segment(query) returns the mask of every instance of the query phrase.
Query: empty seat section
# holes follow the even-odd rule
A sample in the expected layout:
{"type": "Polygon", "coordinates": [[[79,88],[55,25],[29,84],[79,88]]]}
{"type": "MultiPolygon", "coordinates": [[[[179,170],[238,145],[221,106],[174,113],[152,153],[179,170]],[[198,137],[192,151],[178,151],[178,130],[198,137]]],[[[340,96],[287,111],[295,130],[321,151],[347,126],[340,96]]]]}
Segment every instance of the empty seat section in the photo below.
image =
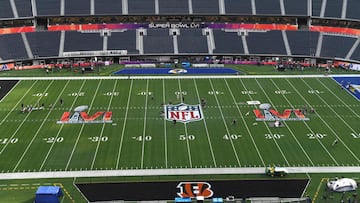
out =
{"type": "Polygon", "coordinates": [[[350,58],[351,60],[355,60],[360,61],[360,43],[355,50],[350,58]]]}
{"type": "Polygon", "coordinates": [[[218,0],[192,0],[192,6],[194,15],[195,14],[200,14],[198,13],[205,14],[219,14],[219,5],[218,0]]]}
{"type": "Polygon", "coordinates": [[[59,31],[57,32],[38,32],[26,33],[27,39],[28,41],[34,57],[57,57],[59,54],[60,37],[60,33],[59,31]]]}
{"type": "Polygon", "coordinates": [[[108,44],[107,49],[110,50],[127,50],[127,53],[130,54],[138,54],[139,52],[140,51],[136,50],[136,30],[126,30],[128,31],[120,32],[113,32],[112,31],[111,36],[108,37],[108,44]]]}
{"type": "Polygon", "coordinates": [[[322,1],[324,0],[312,0],[312,16],[320,16],[321,9],[322,5],[322,1]]]}
{"type": "Polygon", "coordinates": [[[20,59],[27,59],[28,57],[21,34],[18,33],[16,34],[0,35],[0,56],[3,60],[20,59]]]}
{"type": "Polygon", "coordinates": [[[286,31],[288,41],[292,55],[311,56],[315,56],[319,36],[319,32],[299,31],[286,31]]]}
{"type": "Polygon", "coordinates": [[[200,29],[180,29],[180,34],[177,39],[178,39],[178,47],[179,53],[208,53],[207,39],[206,36],[202,35],[202,30],[200,29]]]}
{"type": "Polygon", "coordinates": [[[64,51],[66,52],[79,51],[96,51],[103,50],[103,37],[101,37],[99,33],[82,33],[75,31],[66,31],[65,34],[64,51]]]}
{"type": "Polygon", "coordinates": [[[327,57],[334,58],[338,57],[339,58],[345,58],[348,53],[355,42],[356,40],[355,38],[342,36],[332,36],[324,35],[323,38],[322,47],[320,56],[323,57],[327,57]]]}
{"type": "Polygon", "coordinates": [[[17,10],[19,18],[20,17],[29,17],[33,16],[32,11],[31,1],[29,0],[14,0],[17,10]]]}
{"type": "Polygon", "coordinates": [[[173,37],[169,35],[169,30],[167,29],[147,29],[147,34],[144,38],[143,43],[144,41],[144,53],[148,54],[157,53],[169,53],[174,54],[173,37]]]}
{"type": "Polygon", "coordinates": [[[284,2],[285,14],[288,15],[306,16],[307,16],[307,10],[308,6],[307,1],[301,1],[287,0],[283,0],[284,2]]]}
{"type": "Polygon", "coordinates": [[[64,0],[65,2],[65,15],[90,15],[90,0],[64,0]]]}
{"type": "Polygon", "coordinates": [[[358,0],[347,0],[347,9],[346,18],[353,19],[360,19],[360,14],[359,10],[360,6],[360,1],[358,0]]]}
{"type": "Polygon", "coordinates": [[[131,14],[155,14],[155,0],[128,0],[128,13],[131,14]]]}
{"type": "Polygon", "coordinates": [[[94,0],[95,8],[95,14],[99,15],[104,14],[122,14],[122,0],[94,0]]]}
{"type": "Polygon", "coordinates": [[[37,12],[38,16],[48,16],[52,15],[56,16],[60,15],[60,1],[62,0],[36,0],[36,4],[37,12]]]}
{"type": "Polygon", "coordinates": [[[337,18],[341,18],[341,14],[342,10],[343,0],[328,0],[326,4],[326,7],[324,16],[327,17],[337,18]]]}
{"type": "Polygon", "coordinates": [[[280,1],[278,0],[255,0],[256,10],[256,14],[258,14],[263,15],[261,14],[267,15],[272,14],[276,15],[280,15],[281,13],[280,5],[280,1]]]}
{"type": "Polygon", "coordinates": [[[240,0],[242,1],[236,0],[224,0],[225,6],[225,10],[226,14],[252,14],[252,9],[251,0],[240,0]]]}
{"type": "Polygon", "coordinates": [[[14,18],[14,16],[12,10],[11,5],[9,0],[1,0],[0,3],[0,18],[14,18]]]}
{"type": "Polygon", "coordinates": [[[242,41],[241,36],[239,36],[237,32],[227,32],[220,30],[213,30],[215,45],[214,53],[230,53],[243,54],[244,52],[243,44],[242,41]]]}
{"type": "Polygon", "coordinates": [[[189,14],[189,9],[188,0],[159,0],[159,13],[162,14],[189,14]]]}
{"type": "Polygon", "coordinates": [[[267,32],[250,32],[247,37],[247,43],[250,55],[251,54],[275,54],[286,55],[286,52],[284,43],[281,31],[269,31],[267,32]]]}

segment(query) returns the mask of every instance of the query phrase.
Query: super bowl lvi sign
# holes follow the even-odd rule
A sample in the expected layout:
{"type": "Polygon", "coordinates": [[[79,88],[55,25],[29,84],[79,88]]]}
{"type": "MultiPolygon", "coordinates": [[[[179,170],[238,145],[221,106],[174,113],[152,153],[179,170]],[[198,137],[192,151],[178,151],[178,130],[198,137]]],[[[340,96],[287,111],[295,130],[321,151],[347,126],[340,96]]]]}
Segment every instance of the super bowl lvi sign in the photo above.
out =
{"type": "Polygon", "coordinates": [[[79,106],[74,109],[74,112],[64,112],[59,121],[57,121],[57,124],[69,124],[88,123],[112,123],[112,112],[110,111],[99,111],[93,114],[94,115],[89,115],[86,111],[88,108],[88,106],[84,105],[83,106],[79,106]]]}

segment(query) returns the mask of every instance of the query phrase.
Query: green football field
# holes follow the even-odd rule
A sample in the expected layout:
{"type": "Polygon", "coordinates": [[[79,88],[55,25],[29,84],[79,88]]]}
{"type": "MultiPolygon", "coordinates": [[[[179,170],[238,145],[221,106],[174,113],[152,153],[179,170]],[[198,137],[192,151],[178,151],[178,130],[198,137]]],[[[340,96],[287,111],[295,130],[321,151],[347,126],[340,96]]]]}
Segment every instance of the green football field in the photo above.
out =
{"type": "Polygon", "coordinates": [[[205,78],[201,79],[187,78],[175,78],[153,79],[144,77],[143,79],[93,79],[21,80],[14,87],[0,102],[0,172],[18,172],[98,170],[133,169],[180,168],[260,167],[272,165],[285,166],[360,166],[360,151],[358,147],[360,142],[360,108],[359,101],[340,87],[333,79],[327,77],[315,78],[272,77],[268,78],[205,78]],[[289,121],[282,121],[282,125],[277,128],[273,127],[274,121],[257,121],[253,110],[261,111],[259,103],[267,103],[282,116],[287,109],[292,111],[289,121]],[[183,102],[188,105],[199,105],[201,117],[185,122],[164,119],[164,115],[188,116],[192,113],[181,114],[182,108],[175,108],[173,113],[166,111],[183,102]],[[74,108],[85,105],[89,107],[82,112],[95,123],[58,123],[65,112],[74,115],[74,108]],[[111,122],[102,122],[103,115],[96,117],[96,112],[111,112],[111,122]],[[306,119],[300,119],[295,114],[295,109],[300,109],[306,119]],[[21,108],[32,105],[33,110],[29,112],[21,112],[21,108]],[[44,104],[44,110],[34,110],[44,104]]]}

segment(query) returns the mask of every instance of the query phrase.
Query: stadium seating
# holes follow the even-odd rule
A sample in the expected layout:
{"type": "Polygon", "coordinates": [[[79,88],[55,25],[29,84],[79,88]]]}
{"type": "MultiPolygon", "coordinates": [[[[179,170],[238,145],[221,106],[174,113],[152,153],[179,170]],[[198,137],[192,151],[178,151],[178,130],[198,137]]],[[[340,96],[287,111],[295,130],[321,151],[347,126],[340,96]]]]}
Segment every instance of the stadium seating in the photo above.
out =
{"type": "Polygon", "coordinates": [[[112,0],[94,0],[95,14],[96,15],[101,15],[106,14],[117,15],[122,14],[122,1],[120,0],[116,1],[112,0]]]}
{"type": "Polygon", "coordinates": [[[341,18],[341,14],[342,10],[343,0],[333,0],[329,1],[326,1],[326,5],[325,10],[324,17],[339,18],[341,18]]]}
{"type": "Polygon", "coordinates": [[[307,1],[299,1],[287,0],[283,0],[284,4],[285,11],[285,15],[303,16],[307,16],[307,8],[308,6],[307,1]]]}
{"type": "Polygon", "coordinates": [[[14,18],[14,15],[12,11],[11,5],[9,0],[3,0],[1,1],[0,12],[0,18],[14,18]]]}
{"type": "Polygon", "coordinates": [[[27,0],[14,0],[15,5],[16,5],[18,17],[29,17],[33,16],[32,9],[31,1],[27,0]]]}
{"type": "Polygon", "coordinates": [[[280,3],[280,1],[278,0],[255,0],[256,4],[256,14],[265,15],[263,14],[269,15],[267,14],[279,15],[281,14],[280,3]]]}
{"type": "Polygon", "coordinates": [[[110,37],[109,35],[108,39],[107,50],[127,50],[127,53],[130,54],[138,54],[139,52],[136,48],[136,30],[126,30],[128,31],[118,32],[112,32],[110,37]]]}
{"type": "Polygon", "coordinates": [[[230,53],[228,54],[234,53],[243,54],[244,52],[243,44],[242,41],[241,36],[239,36],[237,32],[227,32],[220,30],[213,30],[215,45],[214,53],[230,53]]]}
{"type": "Polygon", "coordinates": [[[310,15],[315,16],[320,16],[321,8],[322,4],[322,0],[312,0],[312,14],[310,15]]]}
{"type": "Polygon", "coordinates": [[[292,55],[299,56],[315,56],[319,36],[319,32],[299,31],[286,31],[288,41],[291,51],[292,55]]]}
{"type": "Polygon", "coordinates": [[[347,9],[346,18],[353,19],[355,19],[360,20],[360,14],[359,10],[360,6],[360,1],[358,0],[347,0],[347,9]]]}
{"type": "Polygon", "coordinates": [[[167,54],[169,53],[174,54],[173,37],[169,35],[169,29],[149,29],[147,30],[147,34],[148,35],[144,36],[144,53],[151,53],[149,54],[160,53],[167,54]]]}
{"type": "Polygon", "coordinates": [[[358,61],[360,61],[360,44],[359,44],[350,58],[350,59],[358,61]]]}
{"type": "Polygon", "coordinates": [[[207,37],[202,34],[202,30],[200,29],[190,29],[192,30],[186,29],[180,29],[180,35],[177,37],[178,41],[178,45],[179,53],[182,54],[203,53],[207,54],[208,52],[207,37]]]}
{"type": "Polygon", "coordinates": [[[225,6],[225,13],[228,14],[252,14],[252,9],[251,0],[241,0],[243,1],[235,0],[224,0],[225,6]]]}
{"type": "Polygon", "coordinates": [[[77,1],[71,0],[65,0],[65,15],[89,15],[91,14],[90,7],[90,0],[75,0],[77,1]]]}
{"type": "Polygon", "coordinates": [[[60,32],[34,32],[32,33],[26,33],[26,36],[28,41],[34,57],[55,57],[59,55],[60,37],[60,32]],[[46,40],[43,39],[48,39],[46,40]]]}
{"type": "Polygon", "coordinates": [[[219,1],[217,0],[192,0],[192,6],[194,15],[195,14],[219,14],[219,1]]]}
{"type": "Polygon", "coordinates": [[[129,1],[128,2],[128,13],[131,14],[155,14],[155,1],[153,0],[131,0],[129,1]]]}
{"type": "Polygon", "coordinates": [[[279,55],[286,55],[286,51],[283,38],[281,32],[282,31],[270,31],[266,32],[250,32],[246,38],[249,51],[250,54],[267,54],[271,55],[275,53],[279,55]]]}
{"type": "Polygon", "coordinates": [[[16,34],[4,35],[0,35],[0,56],[3,60],[18,59],[25,59],[29,58],[27,54],[23,39],[22,40],[21,34],[16,34]]]}
{"type": "Polygon", "coordinates": [[[37,13],[38,16],[59,16],[60,14],[61,3],[59,2],[62,0],[35,0],[36,3],[37,13]]]}
{"type": "Polygon", "coordinates": [[[66,31],[65,35],[64,52],[83,51],[96,51],[103,50],[103,37],[101,37],[99,33],[83,33],[75,31],[66,31]]]}
{"type": "Polygon", "coordinates": [[[189,9],[188,0],[159,0],[159,14],[189,14],[189,9]]]}
{"type": "Polygon", "coordinates": [[[356,40],[357,39],[353,37],[339,36],[334,36],[324,35],[323,37],[321,53],[320,55],[321,57],[336,58],[341,58],[345,59],[346,56],[352,47],[356,40]]]}

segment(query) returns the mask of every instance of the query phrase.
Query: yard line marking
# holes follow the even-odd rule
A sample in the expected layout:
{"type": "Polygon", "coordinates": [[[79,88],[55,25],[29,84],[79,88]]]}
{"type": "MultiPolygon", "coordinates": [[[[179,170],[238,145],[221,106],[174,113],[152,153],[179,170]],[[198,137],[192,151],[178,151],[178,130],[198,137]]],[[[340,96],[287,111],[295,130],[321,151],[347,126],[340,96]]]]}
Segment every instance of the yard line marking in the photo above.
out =
{"type": "MultiPolygon", "coordinates": [[[[290,166],[290,164],[287,159],[281,148],[278,143],[276,139],[272,139],[279,150],[288,166],[290,166]]],[[[256,82],[267,98],[269,99],[269,97],[261,85],[258,81],[259,80],[255,79],[256,82]]],[[[270,133],[272,137],[273,135],[273,134],[270,129],[266,122],[264,120],[263,123],[267,129],[269,133],[269,135],[270,133]]],[[[252,98],[251,95],[250,98],[252,98]]]]}
{"type": "MultiPolygon", "coordinates": [[[[190,146],[188,136],[189,138],[188,133],[188,131],[186,123],[184,123],[184,127],[185,131],[186,140],[188,155],[190,167],[192,168],[192,160],[190,146]]],[[[183,96],[181,86],[180,79],[178,79],[178,83],[180,95],[181,99],[180,97],[180,101],[183,101],[183,96]]]]}
{"type": "MultiPolygon", "coordinates": [[[[250,136],[250,137],[255,148],[261,161],[264,167],[265,165],[265,163],[257,146],[250,130],[240,109],[239,106],[236,105],[236,107],[244,124],[247,131],[250,136]]],[[[235,104],[236,102],[236,100],[232,91],[226,79],[224,79],[224,80],[229,91],[234,102],[235,104]]]]}
{"type": "MultiPolygon", "coordinates": [[[[74,145],[71,153],[65,168],[65,170],[68,170],[68,168],[70,164],[72,158],[75,150],[79,141],[80,138],[85,125],[84,122],[81,127],[80,132],[78,134],[76,141],[74,145]]],[[[91,102],[88,110],[90,112],[95,99],[98,92],[100,86],[102,82],[102,80],[100,80],[97,87],[91,102]]]]}
{"type": "MultiPolygon", "coordinates": [[[[290,132],[292,136],[303,152],[313,166],[315,166],[313,162],[303,147],[299,141],[296,137],[294,133],[285,121],[284,123],[286,127],[290,132]]],[[[295,107],[291,105],[291,103],[288,99],[284,94],[281,94],[286,101],[290,104],[291,108],[295,109],[293,108],[295,107]]],[[[276,83],[275,83],[273,79],[270,79],[270,80],[274,85],[277,89],[280,89],[276,83]]],[[[306,123],[306,121],[303,121],[304,124],[309,128],[309,127],[306,123]]],[[[272,103],[271,100],[270,102],[272,103]]],[[[268,99],[270,99],[269,97],[268,99]]]]}
{"type": "MultiPolygon", "coordinates": [[[[323,119],[319,114],[319,117],[329,129],[336,137],[345,147],[358,162],[360,162],[360,160],[352,151],[345,143],[337,134],[331,126],[323,120],[323,119]]],[[[343,119],[332,107],[328,106],[328,103],[318,94],[316,94],[318,98],[320,98],[322,101],[324,103],[331,109],[334,114],[338,116],[343,123],[350,129],[354,132],[355,132],[353,128],[346,122],[343,119]]],[[[306,85],[310,88],[309,84],[303,79],[301,79],[306,85]]]]}
{"type": "MultiPolygon", "coordinates": [[[[46,120],[50,115],[52,111],[50,110],[47,114],[44,120],[41,124],[37,130],[35,134],[32,138],[30,142],[27,146],[25,150],[22,154],[20,158],[15,166],[12,171],[15,172],[20,163],[23,159],[25,155],[31,146],[46,121],[46,120]]],[[[47,91],[53,83],[54,81],[52,80],[44,91],[43,93],[47,92],[47,91]]],[[[37,103],[39,103],[39,102],[43,96],[42,96],[38,99],[37,103]]],[[[15,134],[12,135],[12,136],[13,137],[15,134]]],[[[30,112],[29,113],[30,115],[30,112]]]]}
{"type": "MultiPolygon", "coordinates": [[[[168,165],[167,148],[167,135],[166,120],[167,119],[163,118],[164,130],[164,143],[165,159],[165,166],[167,169],[168,165]]],[[[162,82],[163,88],[163,103],[164,105],[166,101],[165,94],[166,94],[165,87],[165,81],[163,78],[162,82]]]]}
{"type": "MultiPolygon", "coordinates": [[[[227,123],[225,120],[222,110],[222,108],[220,106],[219,101],[216,94],[213,94],[217,103],[217,104],[219,108],[220,113],[225,127],[227,134],[230,135],[230,132],[228,128],[227,123]]],[[[230,142],[234,153],[238,164],[239,166],[240,168],[241,166],[241,164],[236,150],[233,142],[231,138],[230,141],[230,142]]],[[[215,91],[213,84],[210,78],[209,80],[210,84],[213,92],[214,91],[215,91]]]]}
{"type": "MultiPolygon", "coordinates": [[[[294,90],[295,91],[296,91],[299,96],[307,103],[307,105],[311,106],[309,102],[305,99],[295,86],[293,86],[293,85],[287,78],[286,80],[294,90]]],[[[337,161],[336,160],[327,149],[319,139],[315,139],[320,143],[323,148],[334,162],[337,164],[335,165],[339,165],[337,161]]],[[[306,122],[305,124],[310,131],[314,134],[314,132],[306,122]]],[[[320,115],[315,111],[316,115],[318,115],[319,118],[324,122],[320,115]]]]}
{"type": "Polygon", "coordinates": [[[147,111],[148,99],[149,79],[147,79],[146,92],[145,101],[145,105],[143,121],[143,132],[142,136],[143,140],[142,144],[141,161],[141,169],[143,168],[144,162],[144,158],[145,144],[146,138],[145,140],[146,132],[147,116],[147,111]]]}
{"type": "MultiPolygon", "coordinates": [[[[103,135],[106,123],[103,123],[102,128],[100,133],[100,137],[97,144],[95,152],[92,163],[90,168],[93,169],[97,155],[98,150],[102,139],[101,139],[103,135]]],[[[113,97],[114,99],[114,94],[111,94],[110,102],[109,103],[107,109],[107,111],[109,111],[112,103],[113,97]]],[[[117,81],[119,80],[115,80],[115,84],[114,84],[112,92],[116,92],[115,91],[117,85],[117,81]]]]}
{"type": "Polygon", "coordinates": [[[129,109],[130,101],[132,91],[133,81],[135,80],[131,80],[131,82],[129,90],[127,105],[125,113],[124,121],[123,126],[120,142],[119,144],[120,144],[117,157],[116,169],[118,169],[120,160],[121,153],[123,142],[125,131],[127,119],[129,109]]]}
{"type": "MultiPolygon", "coordinates": [[[[204,115],[203,121],[207,137],[207,138],[213,161],[215,167],[217,167],[217,165],[213,149],[212,144],[209,133],[207,125],[205,116],[204,115]]],[[[193,79],[195,85],[195,89],[198,97],[199,102],[201,99],[199,93],[197,84],[195,79],[193,79]]]]}
{"type": "MultiPolygon", "coordinates": [[[[14,106],[5,117],[5,118],[1,120],[0,125],[1,126],[6,120],[10,115],[18,106],[24,98],[34,86],[38,81],[37,79],[36,81],[32,83],[31,87],[29,88],[28,89],[18,101],[14,106]]],[[[23,120],[27,120],[26,119],[28,115],[27,115],[25,119],[23,120]]],[[[1,155],[1,151],[0,153],[1,155]]]]}
{"type": "MultiPolygon", "coordinates": [[[[317,79],[322,85],[323,86],[333,95],[342,103],[344,104],[342,105],[337,105],[340,107],[347,107],[352,113],[356,115],[356,117],[360,118],[360,115],[358,114],[347,104],[332,91],[322,82],[320,81],[322,80],[317,79]]],[[[327,105],[330,106],[335,106],[333,105],[327,105]]]]}
{"type": "MultiPolygon", "coordinates": [[[[50,148],[47,153],[39,169],[39,171],[41,171],[45,164],[53,148],[53,146],[54,146],[56,142],[53,142],[50,147],[50,148]]],[[[56,100],[59,100],[69,83],[70,81],[69,79],[66,84],[65,84],[63,89],[56,100]]],[[[61,132],[64,125],[65,124],[61,124],[61,126],[55,138],[55,140],[57,139],[60,134],[60,132],[61,132]]],[[[53,108],[49,110],[51,111],[55,109],[53,109],[53,108]]],[[[73,107],[74,103],[74,101],[72,105],[73,107]]]]}

